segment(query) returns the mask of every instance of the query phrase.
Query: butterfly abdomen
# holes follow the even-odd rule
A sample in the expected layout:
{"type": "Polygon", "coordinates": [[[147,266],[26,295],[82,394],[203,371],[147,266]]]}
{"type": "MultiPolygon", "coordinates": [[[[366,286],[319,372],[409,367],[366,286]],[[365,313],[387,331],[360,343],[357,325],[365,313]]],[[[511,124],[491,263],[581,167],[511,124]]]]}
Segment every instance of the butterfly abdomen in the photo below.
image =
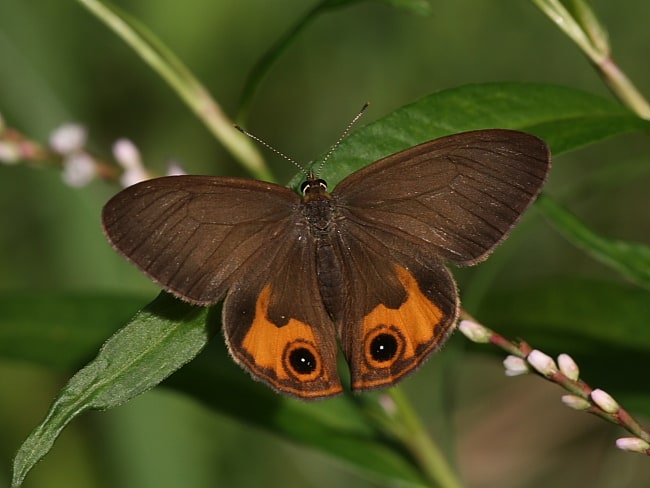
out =
{"type": "Polygon", "coordinates": [[[332,236],[336,234],[335,210],[331,196],[326,192],[325,187],[312,185],[303,200],[303,214],[306,220],[308,230],[311,240],[314,244],[314,249],[320,294],[328,314],[336,321],[336,311],[341,309],[341,299],[342,294],[341,285],[343,279],[340,261],[336,256],[332,242],[332,236]]]}

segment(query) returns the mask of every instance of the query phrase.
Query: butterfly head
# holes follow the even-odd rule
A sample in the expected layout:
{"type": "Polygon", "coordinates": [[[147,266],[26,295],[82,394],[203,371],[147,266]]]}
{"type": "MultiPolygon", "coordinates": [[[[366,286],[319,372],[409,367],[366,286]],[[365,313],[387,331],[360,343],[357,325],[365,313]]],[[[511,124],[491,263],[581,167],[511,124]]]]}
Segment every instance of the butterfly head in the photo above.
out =
{"type": "Polygon", "coordinates": [[[326,181],[322,179],[317,177],[313,172],[309,172],[307,179],[301,185],[300,189],[304,199],[307,201],[315,199],[320,198],[324,195],[329,195],[327,191],[327,185],[326,181]]]}

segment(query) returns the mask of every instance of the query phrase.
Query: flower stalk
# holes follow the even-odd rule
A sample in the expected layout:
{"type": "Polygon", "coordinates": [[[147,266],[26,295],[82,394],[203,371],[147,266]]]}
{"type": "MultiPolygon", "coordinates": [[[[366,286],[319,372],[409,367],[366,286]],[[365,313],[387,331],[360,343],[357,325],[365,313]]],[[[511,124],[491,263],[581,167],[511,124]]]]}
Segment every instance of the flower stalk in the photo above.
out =
{"type": "Polygon", "coordinates": [[[635,436],[630,438],[622,438],[617,441],[617,447],[624,450],[641,453],[650,456],[650,430],[644,427],[609,394],[601,389],[593,388],[579,378],[579,367],[568,354],[561,354],[557,361],[523,341],[516,342],[508,339],[479,323],[466,312],[461,311],[461,324],[466,323],[458,329],[470,340],[481,343],[489,342],[506,351],[509,355],[504,362],[507,376],[513,376],[533,372],[544,378],[557,384],[571,394],[562,396],[562,402],[568,407],[590,413],[618,425],[635,436]],[[474,341],[477,336],[482,340],[474,341]]]}

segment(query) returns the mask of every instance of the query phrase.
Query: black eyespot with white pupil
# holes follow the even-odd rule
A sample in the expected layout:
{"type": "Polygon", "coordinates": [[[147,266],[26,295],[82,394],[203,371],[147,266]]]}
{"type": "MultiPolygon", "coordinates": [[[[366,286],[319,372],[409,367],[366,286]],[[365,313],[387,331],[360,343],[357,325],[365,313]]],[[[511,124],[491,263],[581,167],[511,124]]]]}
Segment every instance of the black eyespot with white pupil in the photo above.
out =
{"type": "Polygon", "coordinates": [[[380,369],[389,368],[393,366],[395,362],[403,358],[407,342],[406,339],[397,326],[381,324],[370,330],[364,337],[364,358],[367,365],[372,369],[380,369]]]}
{"type": "Polygon", "coordinates": [[[289,362],[294,372],[300,375],[308,375],[312,373],[316,370],[318,365],[315,357],[309,349],[301,347],[291,351],[289,355],[289,362]]]}
{"type": "Polygon", "coordinates": [[[315,380],[321,377],[323,373],[323,362],[320,354],[314,344],[309,341],[298,339],[287,344],[283,353],[283,367],[285,372],[291,377],[302,382],[315,380]]]}
{"type": "Polygon", "coordinates": [[[399,346],[396,338],[392,334],[382,333],[373,338],[370,343],[369,350],[370,354],[374,360],[381,363],[392,360],[398,352],[399,346]]]}

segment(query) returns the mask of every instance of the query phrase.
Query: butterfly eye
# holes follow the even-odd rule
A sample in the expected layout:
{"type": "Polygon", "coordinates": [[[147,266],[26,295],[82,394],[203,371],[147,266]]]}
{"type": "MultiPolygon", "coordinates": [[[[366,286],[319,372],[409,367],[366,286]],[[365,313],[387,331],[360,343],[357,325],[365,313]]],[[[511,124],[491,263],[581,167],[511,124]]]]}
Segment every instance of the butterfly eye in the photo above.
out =
{"type": "Polygon", "coordinates": [[[325,180],[321,179],[315,180],[308,180],[302,183],[300,189],[301,193],[304,195],[316,189],[320,191],[327,191],[327,184],[325,180]]]}
{"type": "Polygon", "coordinates": [[[396,360],[400,358],[404,349],[404,339],[401,333],[395,328],[382,325],[372,330],[366,337],[365,344],[366,351],[365,356],[366,360],[372,368],[386,368],[391,366],[396,360]]]}
{"type": "Polygon", "coordinates": [[[322,371],[320,357],[314,346],[310,343],[301,341],[297,341],[288,345],[284,354],[284,369],[292,376],[297,377],[302,381],[308,381],[316,379],[321,376],[322,371]]]}

